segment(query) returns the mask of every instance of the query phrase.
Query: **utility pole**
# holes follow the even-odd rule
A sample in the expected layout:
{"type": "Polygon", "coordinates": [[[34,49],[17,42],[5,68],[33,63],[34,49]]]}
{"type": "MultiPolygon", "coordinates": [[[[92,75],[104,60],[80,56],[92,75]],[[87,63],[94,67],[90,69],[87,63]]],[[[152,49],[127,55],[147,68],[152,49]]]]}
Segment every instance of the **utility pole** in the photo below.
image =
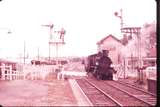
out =
{"type": "MultiPolygon", "coordinates": [[[[49,40],[52,40],[52,32],[54,25],[52,23],[48,25],[43,25],[41,26],[48,27],[49,27],[50,31],[50,35],[49,40]]],[[[49,41],[49,62],[50,60],[50,53],[51,45],[50,47],[51,43],[49,41]]]]}
{"type": "Polygon", "coordinates": [[[143,62],[142,60],[142,56],[141,52],[142,54],[141,45],[141,38],[140,34],[141,30],[140,32],[141,28],[142,27],[124,27],[126,28],[122,28],[122,33],[129,33],[131,35],[136,34],[137,38],[137,44],[138,48],[137,46],[138,60],[138,69],[137,67],[138,75],[138,80],[137,80],[140,84],[143,83],[143,71],[141,70],[143,70],[142,66],[143,62]]]}
{"type": "Polygon", "coordinates": [[[25,58],[26,54],[25,56],[26,47],[25,40],[24,42],[24,66],[25,64],[25,58]]]}
{"type": "Polygon", "coordinates": [[[37,58],[39,62],[39,48],[38,46],[37,53],[37,58]]]}
{"type": "Polygon", "coordinates": [[[137,38],[137,43],[138,41],[137,46],[138,60],[138,69],[137,67],[138,73],[138,80],[141,84],[143,81],[143,77],[142,72],[143,74],[142,69],[142,65],[143,61],[142,63],[141,47],[141,41],[140,32],[141,28],[139,27],[124,27],[123,24],[124,24],[123,21],[123,11],[124,10],[120,9],[120,14],[119,16],[118,12],[116,12],[114,13],[116,17],[119,17],[121,21],[120,26],[121,24],[121,33],[125,33],[125,34],[129,33],[131,37],[133,34],[136,34],[137,38]]]}

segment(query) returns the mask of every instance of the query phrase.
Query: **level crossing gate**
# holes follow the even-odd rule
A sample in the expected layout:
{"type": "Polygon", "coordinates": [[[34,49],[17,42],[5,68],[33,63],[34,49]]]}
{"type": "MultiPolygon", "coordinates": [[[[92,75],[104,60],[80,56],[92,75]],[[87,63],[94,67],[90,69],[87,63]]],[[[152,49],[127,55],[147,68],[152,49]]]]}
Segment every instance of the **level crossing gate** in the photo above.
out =
{"type": "Polygon", "coordinates": [[[16,80],[20,79],[25,80],[29,79],[30,80],[41,79],[45,79],[47,75],[49,75],[51,73],[56,73],[57,69],[59,69],[59,66],[55,65],[26,65],[28,64],[24,65],[22,64],[17,66],[17,67],[16,71],[12,70],[12,66],[7,66],[4,64],[0,66],[1,73],[0,78],[2,80],[16,80]]]}

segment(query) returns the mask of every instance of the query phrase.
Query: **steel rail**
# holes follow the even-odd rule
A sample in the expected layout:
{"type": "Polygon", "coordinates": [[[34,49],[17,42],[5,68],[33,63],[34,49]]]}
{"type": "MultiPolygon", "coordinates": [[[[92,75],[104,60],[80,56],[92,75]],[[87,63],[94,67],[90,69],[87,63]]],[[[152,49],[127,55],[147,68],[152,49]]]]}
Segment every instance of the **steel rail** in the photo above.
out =
{"type": "Polygon", "coordinates": [[[122,104],[117,101],[108,94],[104,92],[104,91],[99,88],[94,84],[90,82],[86,79],[83,79],[86,81],[91,85],[96,88],[96,89],[102,93],[104,94],[102,95],[104,95],[110,99],[114,102],[119,106],[124,106],[122,104]]]}
{"type": "Polygon", "coordinates": [[[132,85],[126,82],[119,81],[115,81],[119,83],[127,86],[138,90],[143,92],[147,94],[149,94],[155,97],[156,97],[156,94],[151,93],[144,90],[136,87],[136,85],[132,85]]]}
{"type": "Polygon", "coordinates": [[[121,89],[116,86],[114,86],[108,83],[104,83],[107,85],[111,85],[110,86],[115,88],[129,95],[130,96],[135,98],[138,99],[138,100],[143,102],[151,106],[154,106],[152,104],[148,103],[149,102],[142,100],[144,99],[141,99],[134,95],[129,93],[129,92],[126,91],[121,89]]]}

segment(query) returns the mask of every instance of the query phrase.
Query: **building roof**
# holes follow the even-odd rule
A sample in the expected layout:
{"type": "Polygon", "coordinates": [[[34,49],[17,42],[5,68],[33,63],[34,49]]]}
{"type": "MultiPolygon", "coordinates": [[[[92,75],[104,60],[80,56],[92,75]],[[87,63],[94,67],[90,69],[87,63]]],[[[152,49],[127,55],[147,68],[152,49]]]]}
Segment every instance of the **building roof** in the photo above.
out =
{"type": "Polygon", "coordinates": [[[103,43],[104,41],[110,37],[114,39],[118,42],[122,44],[122,42],[114,36],[110,34],[110,35],[107,36],[101,40],[97,42],[97,45],[99,45],[103,43]]]}

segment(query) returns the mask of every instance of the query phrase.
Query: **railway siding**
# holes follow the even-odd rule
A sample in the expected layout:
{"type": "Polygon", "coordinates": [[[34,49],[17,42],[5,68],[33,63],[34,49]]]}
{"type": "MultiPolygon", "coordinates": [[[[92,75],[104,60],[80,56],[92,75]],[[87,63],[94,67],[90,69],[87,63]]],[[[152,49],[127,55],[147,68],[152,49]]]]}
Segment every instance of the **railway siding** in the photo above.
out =
{"type": "MultiPolygon", "coordinates": [[[[82,89],[82,90],[86,90],[87,86],[88,85],[83,85],[86,84],[90,84],[94,87],[95,87],[103,93],[100,94],[104,93],[103,94],[105,93],[106,94],[116,101],[116,102],[120,104],[120,106],[151,106],[151,105],[145,102],[138,99],[134,96],[130,95],[129,93],[118,88],[116,88],[106,83],[105,82],[105,81],[101,80],[97,81],[97,80],[90,79],[81,80],[83,81],[83,84],[81,85],[80,85],[82,89]],[[86,89],[83,89],[84,88],[86,89]]],[[[92,98],[88,98],[92,100],[96,98],[93,97],[92,98]]],[[[111,81],[106,81],[108,82],[113,82],[111,81]]],[[[92,102],[94,102],[93,100],[92,102]]]]}
{"type": "Polygon", "coordinates": [[[106,83],[113,86],[125,91],[137,98],[153,106],[157,105],[156,104],[156,96],[145,91],[139,89],[135,87],[128,85],[124,83],[112,81],[109,82],[107,81],[104,82],[106,83]]]}

